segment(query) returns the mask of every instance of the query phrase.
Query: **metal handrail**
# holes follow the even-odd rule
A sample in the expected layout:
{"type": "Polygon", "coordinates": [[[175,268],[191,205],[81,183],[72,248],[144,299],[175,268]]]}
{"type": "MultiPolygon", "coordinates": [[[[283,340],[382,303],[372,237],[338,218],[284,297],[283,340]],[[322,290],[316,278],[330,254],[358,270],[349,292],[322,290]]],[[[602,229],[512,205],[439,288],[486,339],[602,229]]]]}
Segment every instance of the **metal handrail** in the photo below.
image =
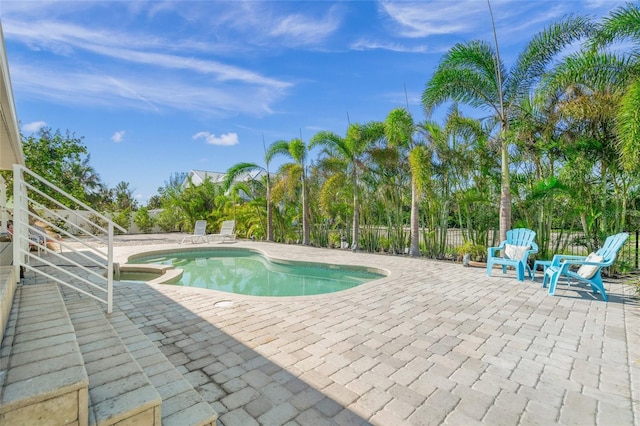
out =
{"type": "Polygon", "coordinates": [[[52,183],[19,164],[14,164],[14,240],[13,251],[15,274],[19,276],[20,266],[108,305],[107,312],[111,314],[113,307],[113,252],[114,232],[116,228],[125,233],[125,229],[52,183]],[[78,243],[89,251],[92,256],[62,241],[58,241],[61,247],[73,252],[79,257],[78,261],[48,248],[46,242],[46,236],[29,222],[36,219],[40,221],[64,236],[78,243]],[[87,211],[103,223],[106,223],[106,227],[80,215],[57,199],[45,193],[27,181],[25,175],[30,176],[53,190],[83,210],[87,211]],[[33,266],[29,260],[36,260],[74,280],[106,294],[104,298],[97,296],[53,275],[33,266]],[[29,237],[31,233],[45,237],[45,244],[37,249],[58,259],[64,259],[70,266],[61,266],[31,253],[30,246],[33,242],[29,237]],[[75,224],[30,196],[30,193],[37,194],[75,217],[80,218],[89,226],[89,230],[75,224]],[[82,239],[35,212],[29,210],[30,204],[61,221],[89,239],[82,239]],[[90,242],[106,244],[107,252],[90,244],[90,242]],[[85,277],[74,271],[70,267],[76,268],[85,273],[85,277]],[[100,236],[99,234],[106,234],[106,239],[100,236]],[[94,235],[93,229],[98,230],[94,235]]]}

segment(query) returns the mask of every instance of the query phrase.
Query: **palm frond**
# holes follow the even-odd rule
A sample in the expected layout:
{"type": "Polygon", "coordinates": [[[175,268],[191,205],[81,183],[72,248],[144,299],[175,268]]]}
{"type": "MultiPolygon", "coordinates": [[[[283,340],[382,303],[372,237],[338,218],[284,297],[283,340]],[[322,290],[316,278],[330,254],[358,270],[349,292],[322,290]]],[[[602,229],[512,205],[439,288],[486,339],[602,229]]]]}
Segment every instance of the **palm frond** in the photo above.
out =
{"type": "Polygon", "coordinates": [[[520,54],[508,77],[505,93],[505,98],[511,103],[524,96],[528,96],[533,87],[545,73],[555,57],[564,49],[572,43],[590,35],[594,29],[594,25],[588,18],[571,15],[565,19],[552,23],[539,33],[535,35],[520,54]]]}
{"type": "Polygon", "coordinates": [[[629,39],[634,40],[636,44],[640,44],[640,9],[637,4],[630,3],[619,7],[612,11],[609,16],[604,18],[593,36],[590,40],[589,45],[594,49],[601,48],[614,42],[629,39]]]}
{"type": "Polygon", "coordinates": [[[638,154],[640,151],[640,80],[637,80],[627,87],[627,91],[621,100],[617,118],[618,141],[623,165],[629,171],[637,171],[640,166],[640,157],[638,154]]]}

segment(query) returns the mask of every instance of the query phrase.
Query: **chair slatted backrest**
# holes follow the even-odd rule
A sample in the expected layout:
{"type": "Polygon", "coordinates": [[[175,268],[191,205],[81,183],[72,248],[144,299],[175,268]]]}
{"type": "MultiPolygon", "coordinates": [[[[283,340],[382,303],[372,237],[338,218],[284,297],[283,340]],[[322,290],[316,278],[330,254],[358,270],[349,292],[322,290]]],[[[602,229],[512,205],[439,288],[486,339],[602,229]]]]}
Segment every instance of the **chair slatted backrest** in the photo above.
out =
{"type": "Polygon", "coordinates": [[[536,248],[538,247],[534,242],[536,235],[535,231],[525,228],[515,228],[507,231],[507,243],[518,246],[530,246],[536,248]]]}
{"type": "Polygon", "coordinates": [[[235,224],[235,220],[231,220],[227,221],[223,221],[220,232],[221,235],[230,235],[234,233],[235,224]]]}
{"type": "Polygon", "coordinates": [[[618,252],[624,244],[628,238],[629,234],[624,232],[607,237],[603,245],[596,253],[598,255],[603,257],[603,264],[610,265],[615,261],[618,252]]]}
{"type": "Polygon", "coordinates": [[[207,221],[205,220],[197,220],[194,227],[194,236],[202,236],[206,235],[206,231],[207,221]]]}

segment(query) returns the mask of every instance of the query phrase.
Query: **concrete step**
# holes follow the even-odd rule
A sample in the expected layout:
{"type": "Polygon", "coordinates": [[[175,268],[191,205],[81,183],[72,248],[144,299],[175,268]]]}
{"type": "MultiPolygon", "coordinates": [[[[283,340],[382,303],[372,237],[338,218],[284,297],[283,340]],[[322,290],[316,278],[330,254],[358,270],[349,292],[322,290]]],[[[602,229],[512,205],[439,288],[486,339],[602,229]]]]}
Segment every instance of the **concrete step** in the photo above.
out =
{"type": "Polygon", "coordinates": [[[109,316],[110,322],[122,340],[149,378],[151,382],[162,397],[162,424],[166,426],[201,425],[216,425],[218,415],[214,410],[193,387],[190,383],[173,365],[152,341],[145,335],[138,328],[122,311],[116,311],[109,316]]]}
{"type": "Polygon", "coordinates": [[[16,288],[17,287],[14,272],[14,268],[11,266],[0,266],[0,343],[2,341],[4,333],[9,317],[16,288]]]}
{"type": "Polygon", "coordinates": [[[72,324],[57,286],[53,284],[34,286],[18,286],[16,291],[0,351],[0,359],[2,390],[0,397],[0,424],[12,425],[31,424],[88,425],[88,378],[72,324]]]}
{"type": "Polygon", "coordinates": [[[99,305],[92,299],[84,298],[76,301],[67,302],[66,307],[74,327],[79,347],[82,354],[89,379],[89,425],[114,425],[120,422],[131,424],[161,425],[161,397],[119,337],[99,305]]]}

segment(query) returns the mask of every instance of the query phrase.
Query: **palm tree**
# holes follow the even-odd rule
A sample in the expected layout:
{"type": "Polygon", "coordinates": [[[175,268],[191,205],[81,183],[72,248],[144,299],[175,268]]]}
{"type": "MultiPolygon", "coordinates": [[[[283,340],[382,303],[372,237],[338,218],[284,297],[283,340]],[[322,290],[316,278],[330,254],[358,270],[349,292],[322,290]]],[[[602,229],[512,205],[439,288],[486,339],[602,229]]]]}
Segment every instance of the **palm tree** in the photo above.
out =
{"type": "Polygon", "coordinates": [[[617,122],[618,137],[623,164],[628,171],[636,170],[640,164],[638,153],[640,149],[640,29],[640,8],[635,4],[629,3],[612,11],[609,16],[603,19],[590,41],[590,45],[594,48],[606,46],[613,42],[630,39],[635,45],[631,52],[631,58],[630,70],[634,76],[626,88],[625,92],[620,101],[617,122]]]}
{"type": "Polygon", "coordinates": [[[116,209],[120,210],[131,209],[135,209],[137,205],[137,201],[135,199],[133,194],[134,190],[129,187],[129,183],[124,181],[120,181],[114,189],[115,205],[116,209]]]}
{"type": "Polygon", "coordinates": [[[273,214],[271,194],[271,184],[269,170],[270,159],[265,154],[265,159],[266,167],[261,167],[255,163],[243,162],[238,163],[230,167],[227,171],[223,183],[223,188],[226,192],[231,187],[232,183],[238,179],[238,177],[257,171],[264,171],[266,174],[266,203],[267,215],[266,238],[267,241],[274,241],[273,234],[273,214]]]}
{"type": "Polygon", "coordinates": [[[564,153],[568,165],[564,170],[566,188],[573,188],[572,195],[580,207],[581,222],[585,235],[591,236],[593,245],[597,247],[602,242],[599,238],[623,227],[626,214],[626,189],[629,185],[626,178],[621,172],[621,159],[625,159],[616,143],[616,115],[622,98],[627,95],[628,84],[635,78],[633,68],[627,59],[610,54],[590,50],[572,54],[557,64],[540,85],[538,96],[544,98],[560,93],[556,110],[563,120],[564,153]],[[589,208],[589,200],[598,204],[598,212],[594,217],[594,209],[589,208]],[[591,176],[600,182],[599,186],[590,183],[591,176]],[[605,196],[612,188],[617,196],[605,196]]]}
{"type": "Polygon", "coordinates": [[[285,163],[279,169],[290,174],[299,176],[301,187],[302,220],[303,230],[303,239],[302,243],[305,245],[310,245],[310,233],[308,213],[308,206],[306,190],[306,159],[308,151],[306,144],[300,138],[295,138],[289,141],[279,140],[271,144],[267,150],[265,158],[268,164],[277,155],[283,155],[288,157],[293,160],[293,163],[285,163]]]}
{"type": "Polygon", "coordinates": [[[423,175],[422,171],[430,162],[426,147],[416,143],[413,136],[416,130],[416,126],[409,111],[403,108],[398,108],[391,111],[387,117],[385,123],[385,134],[388,142],[391,146],[408,151],[409,165],[411,172],[411,184],[410,251],[410,256],[420,256],[419,243],[419,201],[420,189],[424,184],[424,179],[420,179],[423,175]]]}
{"type": "Polygon", "coordinates": [[[85,195],[89,196],[99,190],[101,180],[94,167],[90,165],[90,153],[80,162],[74,162],[70,164],[68,173],[70,178],[75,184],[84,189],[85,195]]]}
{"type": "Polygon", "coordinates": [[[452,100],[478,109],[489,110],[492,114],[493,122],[499,126],[496,139],[500,147],[501,157],[500,240],[506,239],[506,232],[511,226],[511,203],[508,152],[509,143],[508,136],[510,118],[518,110],[521,100],[530,95],[530,91],[543,75],[557,54],[572,42],[590,34],[592,25],[587,18],[571,16],[563,20],[552,24],[532,38],[521,53],[513,66],[508,71],[500,59],[498,49],[487,42],[478,40],[457,44],[444,56],[422,95],[422,102],[429,114],[436,107],[446,101],[452,100]]]}
{"type": "Polygon", "coordinates": [[[363,169],[367,166],[365,160],[368,149],[378,140],[383,136],[383,130],[382,123],[378,122],[371,122],[364,125],[355,123],[348,126],[346,136],[344,138],[330,131],[322,131],[313,136],[310,142],[310,148],[318,146],[324,146],[330,149],[332,153],[337,155],[344,161],[347,166],[347,171],[353,191],[353,217],[352,240],[352,251],[357,250],[359,238],[359,217],[360,211],[359,188],[359,178],[363,169]]]}

